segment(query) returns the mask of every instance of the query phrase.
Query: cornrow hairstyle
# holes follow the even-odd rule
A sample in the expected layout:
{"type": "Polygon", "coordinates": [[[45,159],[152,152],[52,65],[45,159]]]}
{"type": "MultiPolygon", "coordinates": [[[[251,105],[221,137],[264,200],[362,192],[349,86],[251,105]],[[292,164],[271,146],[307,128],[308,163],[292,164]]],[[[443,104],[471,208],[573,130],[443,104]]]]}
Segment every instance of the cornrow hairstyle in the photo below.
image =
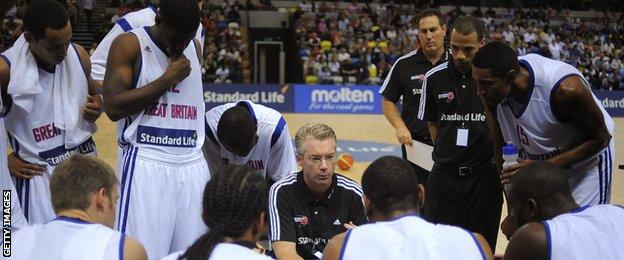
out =
{"type": "Polygon", "coordinates": [[[254,222],[268,206],[268,187],[263,177],[255,173],[247,166],[230,165],[221,171],[217,172],[206,185],[203,196],[203,220],[209,229],[209,232],[203,235],[190,246],[187,250],[179,259],[200,260],[207,260],[218,243],[223,242],[225,237],[237,238],[252,226],[254,222]]]}

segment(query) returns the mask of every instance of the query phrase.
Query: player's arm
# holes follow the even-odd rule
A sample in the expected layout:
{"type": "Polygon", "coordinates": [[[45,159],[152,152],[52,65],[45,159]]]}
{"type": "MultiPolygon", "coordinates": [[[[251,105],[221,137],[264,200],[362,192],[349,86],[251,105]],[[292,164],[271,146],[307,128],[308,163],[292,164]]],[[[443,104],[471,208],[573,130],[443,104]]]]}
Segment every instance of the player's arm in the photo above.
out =
{"type": "MultiPolygon", "coordinates": [[[[107,72],[104,79],[103,90],[105,102],[104,109],[110,119],[116,121],[122,118],[130,116],[140,112],[157,101],[168,90],[188,76],[190,72],[190,63],[183,55],[171,61],[165,72],[160,77],[144,86],[139,88],[132,87],[134,73],[139,73],[134,71],[135,63],[141,52],[138,40],[134,34],[129,33],[125,33],[116,38],[112,43],[107,62],[107,72]]],[[[143,66],[148,66],[148,64],[143,64],[143,66]]]]}
{"type": "Polygon", "coordinates": [[[134,239],[129,237],[126,237],[124,243],[124,256],[123,254],[124,259],[133,260],[147,260],[147,255],[145,250],[141,243],[134,239]]]}
{"type": "Polygon", "coordinates": [[[95,122],[100,116],[102,111],[103,99],[101,94],[98,94],[98,89],[96,89],[96,85],[92,78],[90,73],[91,69],[91,64],[88,53],[86,51],[81,45],[75,44],[75,46],[81,60],[88,85],[88,91],[87,102],[83,110],[83,115],[84,119],[91,122],[95,122]]]}
{"type": "MultiPolygon", "coordinates": [[[[42,175],[45,170],[45,165],[33,164],[27,162],[23,160],[14,152],[13,152],[7,156],[7,165],[9,169],[11,176],[27,179],[30,179],[37,175],[42,175]]],[[[0,58],[0,89],[2,101],[3,106],[9,110],[12,105],[12,98],[7,92],[10,79],[10,68],[4,59],[0,58]]],[[[4,120],[1,117],[0,120],[4,120]]]]}
{"type": "Polygon", "coordinates": [[[434,145],[437,137],[437,133],[438,125],[436,122],[433,122],[429,121],[428,123],[427,121],[428,130],[432,139],[432,142],[434,145]]]}
{"type": "Polygon", "coordinates": [[[323,259],[328,260],[338,260],[342,252],[342,249],[344,241],[346,234],[346,232],[345,232],[334,236],[328,243],[325,247],[323,254],[323,259]]]}
{"type": "Polygon", "coordinates": [[[387,99],[386,97],[382,96],[382,110],[384,115],[388,121],[394,128],[396,132],[396,136],[399,143],[410,146],[412,145],[412,138],[411,133],[404,122],[400,115],[400,113],[395,103],[387,99]]]}
{"type": "Polygon", "coordinates": [[[420,98],[419,106],[420,108],[417,115],[418,119],[422,120],[427,121],[428,130],[430,134],[431,138],[433,144],[435,144],[437,137],[438,124],[437,111],[437,106],[435,98],[435,87],[429,79],[429,73],[422,83],[422,94],[420,98]]]}
{"type": "Polygon", "coordinates": [[[491,107],[485,107],[485,111],[486,121],[488,128],[490,132],[493,144],[493,152],[495,161],[499,171],[502,170],[503,159],[502,158],[502,148],[505,142],[500,128],[500,125],[497,119],[497,115],[496,106],[491,107]]]}
{"type": "Polygon", "coordinates": [[[526,224],[514,234],[507,246],[504,257],[505,260],[522,260],[526,259],[539,260],[543,260],[547,259],[548,240],[546,236],[544,225],[542,223],[534,222],[526,224]]]}
{"type": "Polygon", "coordinates": [[[588,158],[598,153],[607,146],[612,137],[607,128],[602,112],[594,100],[589,88],[585,87],[583,81],[577,76],[571,76],[564,80],[554,94],[555,111],[564,117],[569,119],[572,124],[584,137],[582,142],[572,149],[548,160],[562,167],[566,167],[570,165],[588,158]]]}
{"type": "Polygon", "coordinates": [[[303,259],[297,254],[296,245],[296,235],[295,224],[293,221],[292,205],[290,202],[290,198],[287,198],[281,190],[277,189],[281,186],[280,183],[275,183],[271,188],[269,194],[269,213],[270,223],[275,223],[271,226],[270,224],[269,235],[273,249],[278,260],[285,259],[285,260],[298,259],[303,259]]]}
{"type": "Polygon", "coordinates": [[[477,243],[486,260],[493,260],[494,258],[492,251],[492,250],[487,242],[484,237],[477,233],[473,233],[477,241],[477,243]]]}

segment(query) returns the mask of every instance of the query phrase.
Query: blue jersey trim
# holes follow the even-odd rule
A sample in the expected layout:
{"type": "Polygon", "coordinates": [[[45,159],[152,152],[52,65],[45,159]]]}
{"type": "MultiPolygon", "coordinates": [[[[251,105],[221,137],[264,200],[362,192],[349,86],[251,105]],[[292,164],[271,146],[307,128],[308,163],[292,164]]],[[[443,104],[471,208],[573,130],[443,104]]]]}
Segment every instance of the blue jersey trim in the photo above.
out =
{"type": "Polygon", "coordinates": [[[121,18],[117,23],[122,29],[125,32],[127,32],[133,29],[132,27],[125,18],[121,18]]]}
{"type": "Polygon", "coordinates": [[[119,259],[122,260],[124,259],[124,250],[126,235],[125,233],[121,233],[121,235],[119,243],[119,259]]]}
{"type": "Polygon", "coordinates": [[[351,231],[353,230],[347,230],[346,233],[344,240],[342,244],[340,254],[338,259],[341,260],[343,259],[345,252],[348,240],[351,234],[351,231]]]}
{"type": "Polygon", "coordinates": [[[547,242],[547,259],[550,260],[552,256],[552,240],[549,226],[547,222],[546,221],[542,221],[542,223],[544,226],[547,242]]]}
{"type": "Polygon", "coordinates": [[[535,88],[535,76],[534,72],[532,68],[528,62],[524,60],[519,60],[520,65],[524,67],[528,70],[530,78],[530,82],[528,94],[521,109],[516,114],[513,110],[510,104],[509,108],[517,119],[521,117],[528,106],[530,102],[534,88],[535,88]]]}
{"type": "Polygon", "coordinates": [[[272,148],[276,143],[281,135],[282,132],[286,124],[285,118],[281,117],[277,124],[275,129],[272,135],[271,139],[271,143],[270,147],[272,148]]]}

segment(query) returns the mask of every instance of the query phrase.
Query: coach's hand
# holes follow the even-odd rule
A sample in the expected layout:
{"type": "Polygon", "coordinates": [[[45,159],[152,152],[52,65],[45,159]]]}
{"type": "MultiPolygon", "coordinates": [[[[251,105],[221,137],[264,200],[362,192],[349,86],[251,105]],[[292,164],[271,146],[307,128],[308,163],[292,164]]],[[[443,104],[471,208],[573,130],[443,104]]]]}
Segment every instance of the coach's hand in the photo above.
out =
{"type": "Polygon", "coordinates": [[[510,178],[514,175],[521,169],[534,162],[533,160],[528,160],[526,159],[521,161],[517,164],[507,167],[503,169],[501,175],[500,174],[501,183],[506,184],[510,182],[510,178]]]}
{"type": "Polygon", "coordinates": [[[185,79],[189,75],[191,71],[190,62],[184,55],[181,55],[176,58],[172,59],[164,74],[164,78],[176,84],[180,82],[185,79]]]}
{"type": "Polygon", "coordinates": [[[30,179],[38,175],[42,175],[46,168],[46,166],[42,165],[29,163],[25,161],[18,157],[15,153],[11,153],[8,157],[8,166],[10,174],[15,177],[27,179],[30,179]]]}
{"type": "Polygon", "coordinates": [[[410,131],[405,127],[398,127],[396,130],[396,135],[399,142],[400,143],[404,145],[411,146],[412,146],[412,137],[410,131]]]}
{"type": "Polygon", "coordinates": [[[351,221],[348,223],[344,223],[343,226],[348,230],[349,230],[353,229],[357,227],[357,225],[356,225],[351,221]]]}
{"type": "Polygon", "coordinates": [[[87,102],[83,110],[83,118],[88,121],[90,122],[94,122],[100,117],[102,110],[103,102],[102,95],[98,94],[94,95],[95,96],[89,95],[87,97],[87,102]]]}

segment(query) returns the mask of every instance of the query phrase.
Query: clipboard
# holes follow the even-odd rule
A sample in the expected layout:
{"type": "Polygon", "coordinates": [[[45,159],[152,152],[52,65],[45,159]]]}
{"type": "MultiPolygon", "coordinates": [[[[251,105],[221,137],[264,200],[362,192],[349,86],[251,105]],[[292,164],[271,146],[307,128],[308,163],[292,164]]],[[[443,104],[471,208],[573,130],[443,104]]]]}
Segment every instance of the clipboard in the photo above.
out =
{"type": "Polygon", "coordinates": [[[432,157],[433,150],[433,146],[414,140],[412,140],[412,146],[405,146],[407,160],[417,165],[426,170],[431,171],[434,163],[432,157]]]}

